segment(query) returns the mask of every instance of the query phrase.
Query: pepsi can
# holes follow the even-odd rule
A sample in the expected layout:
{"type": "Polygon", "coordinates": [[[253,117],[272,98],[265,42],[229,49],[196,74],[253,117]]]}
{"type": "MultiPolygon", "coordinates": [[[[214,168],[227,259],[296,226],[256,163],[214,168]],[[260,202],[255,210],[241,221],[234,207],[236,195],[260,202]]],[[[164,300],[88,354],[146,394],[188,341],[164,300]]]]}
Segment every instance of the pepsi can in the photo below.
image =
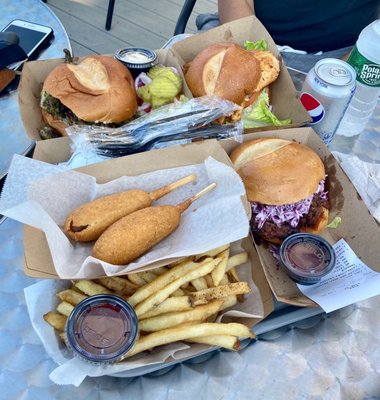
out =
{"type": "Polygon", "coordinates": [[[331,142],[356,88],[356,72],[349,64],[342,60],[331,58],[319,60],[308,73],[301,90],[300,99],[303,105],[308,112],[311,118],[310,125],[327,145],[331,142]]]}

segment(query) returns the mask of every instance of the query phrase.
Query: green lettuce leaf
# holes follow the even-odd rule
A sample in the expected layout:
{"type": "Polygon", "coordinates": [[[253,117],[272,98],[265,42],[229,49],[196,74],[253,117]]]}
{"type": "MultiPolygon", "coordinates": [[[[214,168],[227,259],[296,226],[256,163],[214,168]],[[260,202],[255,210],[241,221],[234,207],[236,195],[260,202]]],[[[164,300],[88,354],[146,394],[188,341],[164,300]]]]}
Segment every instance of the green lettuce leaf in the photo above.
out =
{"type": "Polygon", "coordinates": [[[336,216],[327,226],[327,228],[336,228],[341,224],[342,220],[340,216],[336,216]]]}
{"type": "Polygon", "coordinates": [[[244,128],[248,129],[253,128],[265,126],[277,126],[288,125],[292,123],[291,119],[279,120],[270,110],[268,91],[264,89],[261,94],[255,102],[250,106],[246,108],[243,112],[243,120],[244,128]]]}
{"type": "Polygon", "coordinates": [[[246,40],[244,43],[244,48],[247,50],[267,50],[268,47],[266,42],[265,39],[261,39],[261,40],[254,42],[246,40]]]}

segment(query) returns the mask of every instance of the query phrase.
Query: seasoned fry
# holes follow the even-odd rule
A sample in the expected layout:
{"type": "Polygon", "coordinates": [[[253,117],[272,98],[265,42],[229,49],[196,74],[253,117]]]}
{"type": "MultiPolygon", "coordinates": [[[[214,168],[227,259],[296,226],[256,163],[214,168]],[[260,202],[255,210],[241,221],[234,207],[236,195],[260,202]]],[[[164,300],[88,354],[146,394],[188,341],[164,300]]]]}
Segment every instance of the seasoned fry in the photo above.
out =
{"type": "Polygon", "coordinates": [[[207,289],[208,286],[206,281],[204,277],[200,277],[200,278],[195,279],[191,281],[191,283],[196,290],[200,290],[207,289]]]}
{"type": "Polygon", "coordinates": [[[139,272],[139,276],[147,283],[148,283],[156,279],[157,277],[157,275],[150,271],[142,271],[144,272],[139,272]]]}
{"type": "Polygon", "coordinates": [[[112,291],[109,290],[103,286],[89,280],[81,280],[75,282],[75,287],[76,287],[84,293],[90,296],[100,294],[112,294],[112,291]]]}
{"type": "Polygon", "coordinates": [[[175,292],[183,284],[201,276],[203,276],[211,272],[220,261],[220,259],[214,259],[208,258],[198,265],[197,268],[192,270],[166,286],[159,291],[150,296],[140,303],[135,307],[135,312],[138,317],[151,309],[155,307],[169,297],[171,293],[175,292]]]}
{"type": "Polygon", "coordinates": [[[189,311],[177,312],[166,314],[159,316],[154,317],[139,321],[139,326],[141,331],[152,332],[160,330],[165,329],[185,323],[190,321],[205,320],[210,316],[218,312],[223,302],[222,300],[217,300],[207,304],[197,307],[189,311]]]}
{"type": "Polygon", "coordinates": [[[139,339],[131,350],[123,356],[123,359],[128,358],[143,351],[162,345],[178,341],[190,339],[198,337],[217,335],[229,335],[241,338],[255,338],[254,334],[245,325],[237,323],[229,323],[225,324],[217,323],[203,323],[192,325],[180,326],[155,332],[139,338],[139,339]]]}
{"type": "Polygon", "coordinates": [[[226,285],[230,283],[229,279],[227,274],[225,273],[220,282],[221,285],[226,285]]]}
{"type": "Polygon", "coordinates": [[[194,307],[191,306],[190,298],[187,296],[178,296],[176,297],[170,297],[165,300],[155,308],[140,316],[139,319],[140,320],[153,317],[159,315],[173,312],[190,310],[194,307]]]}
{"type": "Polygon", "coordinates": [[[191,286],[190,288],[190,283],[188,282],[184,284],[183,284],[181,288],[182,290],[187,291],[185,290],[190,290],[191,286]]]}
{"type": "Polygon", "coordinates": [[[224,302],[222,306],[221,307],[220,311],[224,310],[225,309],[233,306],[237,304],[237,296],[235,295],[231,295],[224,299],[224,302]]]}
{"type": "Polygon", "coordinates": [[[104,286],[117,294],[122,295],[131,295],[137,290],[138,286],[127,279],[122,277],[114,276],[112,277],[105,277],[97,279],[94,281],[104,286]]]}
{"type": "Polygon", "coordinates": [[[43,315],[43,317],[45,321],[56,329],[60,331],[64,331],[67,318],[67,317],[63,315],[56,312],[51,311],[47,313],[43,315]]]}
{"type": "Polygon", "coordinates": [[[232,256],[228,259],[226,271],[227,272],[232,268],[245,263],[248,261],[248,256],[247,252],[243,252],[232,256]]]}
{"type": "Polygon", "coordinates": [[[214,335],[210,336],[206,336],[189,339],[185,340],[188,342],[193,343],[198,343],[207,344],[213,346],[217,346],[237,351],[240,350],[240,342],[238,338],[234,336],[228,335],[214,335]]]}
{"type": "Polygon", "coordinates": [[[237,272],[235,267],[233,267],[228,271],[228,275],[232,278],[232,282],[239,282],[240,280],[240,279],[237,272]]]}
{"type": "Polygon", "coordinates": [[[206,275],[204,278],[206,282],[208,288],[210,287],[214,287],[214,285],[211,275],[206,275]]]}
{"type": "Polygon", "coordinates": [[[139,274],[140,273],[131,273],[127,275],[128,279],[133,283],[139,287],[144,286],[146,283],[144,279],[143,280],[139,274]]]}
{"type": "Polygon", "coordinates": [[[194,256],[193,257],[194,260],[198,260],[204,257],[213,257],[217,255],[230,247],[230,245],[229,243],[213,249],[212,249],[203,253],[198,254],[194,256]]]}
{"type": "Polygon", "coordinates": [[[222,285],[217,287],[211,288],[206,289],[201,291],[190,293],[189,297],[193,306],[199,305],[201,304],[205,304],[212,300],[217,299],[224,298],[231,295],[245,294],[251,292],[247,282],[238,282],[236,283],[231,283],[227,285],[222,285]]]}
{"type": "Polygon", "coordinates": [[[220,253],[218,257],[221,257],[221,261],[215,268],[211,273],[211,276],[213,280],[214,286],[218,286],[224,275],[226,271],[227,264],[229,255],[229,248],[227,248],[227,249],[220,253]]]}
{"type": "Polygon", "coordinates": [[[176,291],[171,294],[171,295],[175,297],[184,296],[185,294],[185,292],[180,288],[179,287],[176,291]]]}
{"type": "Polygon", "coordinates": [[[164,266],[160,267],[158,267],[150,271],[151,272],[155,274],[156,275],[160,275],[168,271],[169,268],[168,268],[164,266]]]}
{"type": "Polygon", "coordinates": [[[156,292],[168,285],[190,271],[198,267],[200,264],[194,262],[188,259],[187,259],[182,262],[164,273],[151,282],[138,289],[128,300],[131,305],[134,306],[147,298],[152,295],[152,293],[156,292]]]}
{"type": "Polygon", "coordinates": [[[72,311],[74,307],[74,306],[67,302],[63,301],[57,306],[57,310],[59,313],[68,317],[72,311]]]}
{"type": "Polygon", "coordinates": [[[82,293],[72,289],[67,289],[57,293],[57,295],[61,300],[69,303],[75,306],[77,304],[78,304],[87,297],[89,297],[82,293]]]}

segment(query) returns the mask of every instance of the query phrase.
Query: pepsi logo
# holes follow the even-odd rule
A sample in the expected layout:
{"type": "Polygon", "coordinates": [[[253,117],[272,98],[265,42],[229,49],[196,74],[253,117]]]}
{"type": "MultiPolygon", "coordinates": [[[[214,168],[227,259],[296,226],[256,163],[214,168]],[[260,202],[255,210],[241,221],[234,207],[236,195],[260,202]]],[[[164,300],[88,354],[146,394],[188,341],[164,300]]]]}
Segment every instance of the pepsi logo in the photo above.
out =
{"type": "Polygon", "coordinates": [[[313,120],[309,123],[311,124],[315,124],[319,122],[323,119],[325,115],[325,111],[323,105],[314,97],[308,93],[305,92],[301,94],[300,98],[301,102],[306,110],[307,110],[312,119],[313,120]]]}

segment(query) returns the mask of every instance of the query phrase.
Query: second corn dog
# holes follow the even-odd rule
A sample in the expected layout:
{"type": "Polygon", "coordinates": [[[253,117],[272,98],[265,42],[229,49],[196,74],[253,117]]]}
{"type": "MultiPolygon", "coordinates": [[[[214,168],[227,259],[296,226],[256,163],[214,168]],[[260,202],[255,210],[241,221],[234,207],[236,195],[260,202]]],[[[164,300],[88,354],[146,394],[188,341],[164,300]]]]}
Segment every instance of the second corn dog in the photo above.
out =
{"type": "Polygon", "coordinates": [[[85,242],[95,240],[110,226],[119,219],[133,212],[150,206],[154,200],[158,199],[175,189],[195,180],[197,175],[192,174],[177,181],[149,193],[143,190],[138,189],[134,189],[102,197],[81,206],[74,210],[67,218],[64,225],[64,230],[71,239],[85,242]]]}
{"type": "Polygon", "coordinates": [[[106,262],[117,265],[124,265],[134,260],[142,255],[173,232],[179,226],[181,215],[195,200],[215,187],[215,183],[210,185],[194,196],[175,206],[168,205],[148,207],[128,215],[119,220],[109,227],[99,238],[95,243],[93,248],[92,255],[97,258],[106,262]]]}

